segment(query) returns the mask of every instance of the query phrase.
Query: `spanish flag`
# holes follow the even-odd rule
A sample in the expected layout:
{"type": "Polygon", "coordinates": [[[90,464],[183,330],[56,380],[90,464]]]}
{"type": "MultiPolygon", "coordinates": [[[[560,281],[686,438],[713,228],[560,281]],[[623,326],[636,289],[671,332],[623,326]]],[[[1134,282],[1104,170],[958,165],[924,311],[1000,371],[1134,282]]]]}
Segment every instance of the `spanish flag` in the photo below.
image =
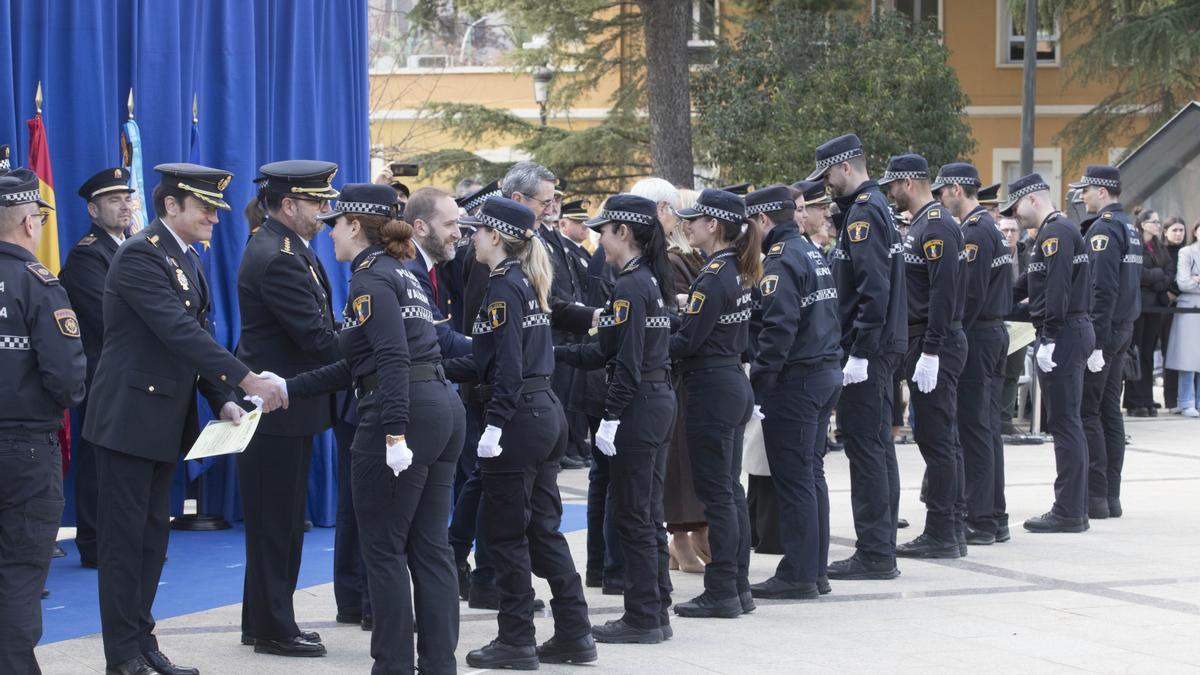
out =
{"type": "MultiPolygon", "coordinates": [[[[40,178],[40,190],[42,199],[54,208],[55,204],[50,156],[46,132],[40,112],[27,122],[29,134],[29,158],[27,166],[40,178]]],[[[60,270],[60,258],[56,212],[50,209],[49,217],[44,226],[36,255],[41,263],[57,275],[60,270]]]]}

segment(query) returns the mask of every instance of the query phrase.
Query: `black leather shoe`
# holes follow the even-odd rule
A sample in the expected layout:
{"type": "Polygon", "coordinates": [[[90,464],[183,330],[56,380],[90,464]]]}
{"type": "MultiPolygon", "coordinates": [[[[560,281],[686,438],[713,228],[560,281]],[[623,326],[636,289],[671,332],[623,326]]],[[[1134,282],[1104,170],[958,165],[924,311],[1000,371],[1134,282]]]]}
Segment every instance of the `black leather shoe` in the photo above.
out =
{"type": "Polygon", "coordinates": [[[1157,405],[1153,405],[1147,408],[1147,417],[1158,417],[1158,410],[1157,405]]]}
{"type": "Polygon", "coordinates": [[[457,569],[458,589],[460,600],[465,601],[469,599],[469,592],[471,583],[471,569],[468,561],[461,561],[456,564],[457,569]]]}
{"type": "Polygon", "coordinates": [[[753,596],[751,591],[739,592],[739,600],[743,614],[747,614],[751,613],[756,609],[756,605],[754,602],[753,596]]]}
{"type": "Polygon", "coordinates": [[[1051,511],[1040,516],[1028,519],[1024,523],[1024,528],[1030,532],[1043,533],[1080,533],[1090,529],[1086,518],[1070,518],[1059,516],[1051,511]]]}
{"type": "Polygon", "coordinates": [[[947,542],[935,538],[923,532],[913,540],[897,546],[895,554],[899,557],[934,559],[955,559],[961,557],[960,546],[955,542],[947,542]]]}
{"type": "Polygon", "coordinates": [[[362,631],[367,632],[373,632],[373,615],[368,614],[363,617],[360,625],[362,631]]]}
{"type": "Polygon", "coordinates": [[[589,570],[585,572],[585,586],[591,588],[601,588],[603,585],[603,575],[602,571],[589,570]]]}
{"type": "Polygon", "coordinates": [[[897,521],[897,529],[905,529],[910,527],[909,521],[903,518],[899,518],[897,521]]]}
{"type": "Polygon", "coordinates": [[[753,597],[761,599],[815,599],[819,597],[820,593],[816,583],[794,583],[781,580],[774,576],[764,581],[750,586],[753,597]]]}
{"type": "Polygon", "coordinates": [[[565,470],[569,470],[586,468],[589,465],[582,460],[582,459],[575,457],[564,455],[559,461],[560,467],[565,470]]]}
{"type": "Polygon", "coordinates": [[[1011,536],[1007,514],[997,519],[997,528],[995,536],[997,543],[1002,543],[1010,541],[1011,536]]]}
{"type": "Polygon", "coordinates": [[[64,549],[59,545],[57,543],[52,554],[52,558],[56,558],[65,557],[66,553],[64,549]]]}
{"type": "Polygon", "coordinates": [[[115,666],[106,667],[105,675],[157,675],[157,671],[148,663],[144,657],[140,656],[115,666]]]}
{"type": "Polygon", "coordinates": [[[894,562],[890,561],[875,562],[866,560],[856,553],[849,558],[829,564],[827,570],[827,578],[843,580],[889,580],[898,577],[900,573],[894,562]]]}
{"type": "Polygon", "coordinates": [[[661,628],[639,628],[629,625],[622,619],[616,619],[601,625],[593,625],[591,632],[596,642],[620,644],[656,644],[664,641],[664,635],[661,628]]]}
{"type": "Polygon", "coordinates": [[[660,629],[662,633],[664,641],[670,640],[673,636],[673,629],[669,622],[664,620],[660,620],[660,629]]]}
{"type": "Polygon", "coordinates": [[[161,675],[199,675],[199,670],[195,668],[178,666],[172,663],[168,657],[160,651],[156,650],[142,654],[146,662],[150,665],[153,670],[161,675]]]}
{"type": "Polygon", "coordinates": [[[261,653],[292,657],[318,657],[325,656],[327,652],[325,646],[319,642],[311,642],[298,635],[285,640],[272,640],[256,639],[254,649],[255,653],[261,653]]]}
{"type": "Polygon", "coordinates": [[[1123,514],[1122,506],[1119,497],[1109,497],[1108,500],[1109,518],[1120,518],[1123,514]]]}
{"type": "Polygon", "coordinates": [[[679,616],[690,618],[736,618],[742,614],[741,602],[738,597],[719,599],[714,597],[706,591],[690,601],[674,605],[674,613],[679,616]]]}
{"type": "Polygon", "coordinates": [[[335,618],[336,623],[351,624],[360,624],[363,619],[363,614],[360,612],[338,612],[335,618]]]}
{"type": "Polygon", "coordinates": [[[823,595],[831,593],[832,589],[827,576],[822,576],[817,579],[816,584],[820,595],[823,595]]]}
{"type": "Polygon", "coordinates": [[[557,635],[536,648],[537,659],[543,663],[561,664],[566,663],[576,664],[593,662],[599,659],[594,638],[589,634],[574,640],[562,640],[557,635]]]}
{"type": "Polygon", "coordinates": [[[1108,499],[1104,497],[1093,498],[1089,496],[1088,505],[1088,515],[1089,519],[1105,519],[1109,518],[1110,514],[1108,499]]]}
{"type": "Polygon", "coordinates": [[[826,443],[826,449],[827,453],[844,451],[844,443],[836,440],[827,436],[826,443]]]}
{"type": "MultiPolygon", "coordinates": [[[[321,636],[316,631],[301,631],[300,636],[303,639],[309,642],[321,643],[321,636]]],[[[245,646],[252,646],[256,644],[256,638],[244,633],[241,634],[241,644],[245,646]]]]}
{"type": "Polygon", "coordinates": [[[990,545],[995,543],[997,539],[995,535],[985,531],[979,530],[967,525],[964,532],[966,543],[970,545],[990,545]]]}
{"type": "Polygon", "coordinates": [[[497,639],[483,647],[469,652],[466,659],[468,665],[477,668],[527,670],[535,670],[539,668],[539,658],[537,648],[531,645],[527,646],[519,646],[509,645],[497,639]]]}
{"type": "Polygon", "coordinates": [[[1149,411],[1145,408],[1133,408],[1128,411],[1128,415],[1132,417],[1149,417],[1150,415],[1149,411]]]}

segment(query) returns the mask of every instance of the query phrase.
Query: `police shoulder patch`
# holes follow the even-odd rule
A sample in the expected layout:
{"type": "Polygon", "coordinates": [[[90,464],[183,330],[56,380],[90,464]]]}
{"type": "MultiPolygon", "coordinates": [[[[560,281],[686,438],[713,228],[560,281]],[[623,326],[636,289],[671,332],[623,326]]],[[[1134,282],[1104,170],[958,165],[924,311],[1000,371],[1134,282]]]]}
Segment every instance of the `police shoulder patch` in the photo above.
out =
{"type": "Polygon", "coordinates": [[[507,321],[507,311],[506,302],[502,301],[490,303],[487,309],[489,321],[493,329],[501,326],[507,321]]]}
{"type": "Polygon", "coordinates": [[[360,325],[369,320],[371,316],[371,295],[366,294],[357,296],[353,299],[352,304],[355,317],[360,325]]]}
{"type": "Polygon", "coordinates": [[[30,262],[26,264],[26,268],[45,285],[59,284],[58,278],[47,268],[39,262],[30,262]]]}
{"type": "Polygon", "coordinates": [[[702,293],[698,291],[693,291],[690,297],[685,311],[688,314],[698,314],[701,312],[706,296],[702,293]]]}
{"type": "Polygon", "coordinates": [[[89,246],[95,243],[96,237],[91,234],[86,235],[77,242],[77,246],[89,246]]]}
{"type": "Polygon", "coordinates": [[[978,245],[973,243],[967,243],[964,247],[967,263],[974,263],[978,253],[978,245]]]}
{"type": "Polygon", "coordinates": [[[868,238],[870,224],[865,221],[856,221],[847,226],[847,233],[851,242],[856,243],[864,241],[868,238]]]}
{"type": "Polygon", "coordinates": [[[55,310],[54,315],[56,323],[61,333],[65,336],[73,338],[80,338],[80,331],[78,321],[75,313],[71,308],[55,310]]]}
{"type": "Polygon", "coordinates": [[[777,288],[780,276],[772,274],[763,277],[759,283],[759,288],[763,296],[768,296],[773,294],[777,288]]]}
{"type": "Polygon", "coordinates": [[[769,256],[775,256],[780,255],[783,251],[785,247],[785,242],[780,242],[771,246],[766,255],[769,256]]]}
{"type": "Polygon", "coordinates": [[[701,273],[717,274],[725,265],[727,261],[721,260],[710,262],[701,273]]]}
{"type": "Polygon", "coordinates": [[[1040,247],[1043,255],[1048,257],[1057,254],[1059,247],[1059,241],[1057,237],[1051,237],[1042,242],[1040,247]]]}
{"type": "Polygon", "coordinates": [[[979,221],[979,220],[981,216],[977,214],[968,218],[966,222],[969,224],[973,224],[979,221]]]}
{"type": "Polygon", "coordinates": [[[923,250],[928,260],[937,260],[942,257],[944,249],[944,242],[940,239],[933,239],[923,243],[923,250]]]}
{"type": "Polygon", "coordinates": [[[622,324],[628,320],[630,311],[630,302],[627,300],[618,300],[613,303],[612,308],[613,323],[616,325],[622,324]]]}
{"type": "Polygon", "coordinates": [[[1090,237],[1090,246],[1093,251],[1098,252],[1106,250],[1109,240],[1109,235],[1097,234],[1090,237]]]}
{"type": "Polygon", "coordinates": [[[870,198],[870,193],[862,193],[857,197],[856,201],[861,203],[862,202],[867,202],[870,198]]]}

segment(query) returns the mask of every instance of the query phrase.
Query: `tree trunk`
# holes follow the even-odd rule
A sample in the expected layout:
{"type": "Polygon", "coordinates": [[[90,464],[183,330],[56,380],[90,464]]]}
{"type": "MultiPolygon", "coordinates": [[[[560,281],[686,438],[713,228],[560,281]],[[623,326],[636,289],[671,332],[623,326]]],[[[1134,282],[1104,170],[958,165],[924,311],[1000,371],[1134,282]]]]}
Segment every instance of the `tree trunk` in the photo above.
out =
{"type": "Polygon", "coordinates": [[[691,2],[684,0],[638,0],[642,12],[645,41],[651,164],[654,175],[681,187],[692,188],[694,184],[694,167],[691,132],[688,51],[687,43],[692,31],[691,2]]]}
{"type": "MultiPolygon", "coordinates": [[[[1020,159],[1022,176],[1033,172],[1034,160],[1034,137],[1036,93],[1037,0],[1025,0],[1025,38],[1022,106],[1021,137],[1021,150],[1020,159]]],[[[1004,180],[1003,175],[1000,180],[1004,180]]]]}

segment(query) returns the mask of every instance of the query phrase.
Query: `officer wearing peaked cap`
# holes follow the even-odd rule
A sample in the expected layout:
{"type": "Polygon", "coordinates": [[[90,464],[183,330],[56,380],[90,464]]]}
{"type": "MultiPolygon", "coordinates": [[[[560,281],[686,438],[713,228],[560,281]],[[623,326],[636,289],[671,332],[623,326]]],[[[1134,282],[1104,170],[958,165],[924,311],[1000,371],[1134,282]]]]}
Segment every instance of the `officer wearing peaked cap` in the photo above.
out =
{"type": "Polygon", "coordinates": [[[790,186],[801,195],[797,200],[797,220],[801,228],[801,234],[820,250],[830,241],[832,230],[832,199],[823,179],[814,181],[798,181],[790,186]]]}
{"type": "Polygon", "coordinates": [[[40,198],[38,177],[28,170],[18,169],[0,177],[0,368],[6,384],[0,389],[0,513],[0,613],[5,626],[0,632],[0,671],[8,673],[40,673],[33,650],[42,635],[41,593],[46,579],[63,506],[62,461],[58,440],[64,409],[78,404],[84,396],[85,357],[77,319],[61,283],[34,256],[46,219],[40,210],[51,208],[40,198]]]}
{"type": "Polygon", "coordinates": [[[1125,448],[1125,433],[1120,399],[1123,382],[1122,361],[1131,341],[1133,321],[1141,314],[1140,284],[1143,252],[1142,239],[1134,229],[1119,199],[1121,188],[1120,169],[1104,165],[1089,165],[1080,181],[1072,184],[1092,218],[1083,223],[1092,269],[1091,316],[1096,339],[1095,347],[1088,359],[1083,383],[1082,418],[1089,454],[1088,507],[1089,519],[1122,516],[1120,484],[1125,448]]]}
{"type": "Polygon", "coordinates": [[[1024,528],[1033,532],[1082,532],[1088,529],[1087,506],[1088,451],[1080,417],[1084,366],[1096,343],[1089,312],[1092,293],[1089,254],[1079,228],[1054,207],[1050,200],[1049,184],[1037,173],[1019,178],[1008,185],[1008,198],[999,210],[1003,216],[1014,215],[1023,228],[1039,228],[1027,272],[1015,285],[1014,300],[1028,296],[1030,315],[1038,333],[1036,357],[1038,373],[1045,396],[1047,427],[1054,440],[1057,475],[1054,486],[1055,499],[1052,509],[1043,515],[1025,520],[1024,528]]]}
{"type": "MultiPolygon", "coordinates": [[[[242,323],[237,355],[250,367],[288,377],[335,361],[341,356],[330,302],[331,286],[320,259],[312,249],[313,239],[324,225],[319,217],[329,212],[329,201],[340,194],[331,186],[338,166],[325,161],[291,160],[265,164],[256,181],[268,217],[247,244],[238,272],[238,300],[242,323]]],[[[326,650],[314,634],[303,634],[296,623],[292,603],[301,561],[308,479],[314,436],[332,425],[334,413],[332,396],[324,395],[296,401],[287,411],[263,418],[248,448],[237,457],[239,486],[245,517],[246,566],[241,626],[243,644],[254,644],[255,651],[288,656],[322,655],[326,650]]]]}
{"type": "Polygon", "coordinates": [[[829,565],[830,579],[892,579],[900,574],[895,564],[895,538],[900,491],[898,470],[891,430],[893,375],[907,346],[907,311],[900,236],[887,202],[876,182],[868,178],[862,145],[856,135],[848,134],[830,140],[816,149],[816,168],[807,180],[825,179],[841,211],[835,219],[840,233],[830,256],[838,295],[842,342],[847,361],[844,367],[844,387],[837,405],[838,425],[844,436],[851,474],[851,495],[857,538],[855,555],[829,565]]]}
{"type": "Polygon", "coordinates": [[[957,388],[968,348],[962,326],[965,267],[963,235],[953,218],[932,196],[927,161],[918,154],[893,156],[880,182],[895,200],[899,209],[914,214],[903,247],[908,309],[908,351],[903,372],[913,385],[910,390],[915,420],[914,435],[926,464],[928,485],[926,491],[927,518],[923,534],[897,548],[897,556],[927,558],[957,558],[966,553],[960,517],[962,454],[956,438],[957,388]]]}
{"type": "Polygon", "coordinates": [[[932,187],[944,207],[961,222],[966,263],[966,299],[963,316],[963,327],[967,340],[966,363],[959,383],[957,412],[959,437],[963,455],[963,493],[967,514],[965,537],[968,544],[977,545],[1009,540],[1009,535],[1004,490],[1004,458],[1001,415],[1009,335],[1002,319],[1010,313],[1012,298],[1012,258],[1005,239],[989,213],[976,199],[980,183],[976,167],[966,163],[951,163],[942,167],[932,187]]]}
{"type": "Polygon", "coordinates": [[[288,403],[282,379],[259,375],[216,343],[208,330],[209,290],[192,243],[212,239],[218,209],[230,209],[222,194],[232,177],[230,172],[187,163],[155,166],[162,178],[152,197],[159,218],[130,238],[117,250],[105,282],[103,347],[91,390],[91,403],[81,435],[96,446],[98,482],[105,490],[99,501],[98,534],[99,595],[105,654],[110,673],[146,675],[155,671],[183,674],[197,671],[173,666],[158,648],[151,610],[166,550],[169,527],[170,487],[178,460],[197,430],[196,389],[201,391],[220,418],[239,421],[245,412],[236,404],[243,394],[261,398],[268,412],[288,403]]]}
{"type": "MultiPolygon", "coordinates": [[[[72,248],[62,269],[60,277],[78,317],[84,349],[88,357],[87,380],[90,386],[102,350],[104,329],[103,302],[104,281],[112,260],[132,221],[134,189],[129,185],[129,173],[123,167],[102,169],[82,185],[77,193],[87,202],[87,210],[92,222],[91,228],[72,248]]],[[[75,469],[76,542],[82,566],[95,568],[96,564],[96,526],[97,488],[94,449],[86,439],[78,439],[72,449],[72,464],[75,469]]],[[[81,421],[87,417],[87,399],[75,410],[81,421]]]]}
{"type": "Polygon", "coordinates": [[[750,587],[753,597],[771,599],[809,599],[830,590],[826,576],[829,540],[829,496],[824,474],[826,431],[842,383],[840,335],[837,299],[832,273],[820,251],[801,235],[794,219],[794,204],[785,186],[770,186],[747,195],[747,212],[752,225],[765,235],[761,248],[766,257],[760,283],[762,315],[757,348],[750,376],[756,403],[761,407],[764,439],[781,510],[780,526],[784,555],[771,578],[750,587]]]}

